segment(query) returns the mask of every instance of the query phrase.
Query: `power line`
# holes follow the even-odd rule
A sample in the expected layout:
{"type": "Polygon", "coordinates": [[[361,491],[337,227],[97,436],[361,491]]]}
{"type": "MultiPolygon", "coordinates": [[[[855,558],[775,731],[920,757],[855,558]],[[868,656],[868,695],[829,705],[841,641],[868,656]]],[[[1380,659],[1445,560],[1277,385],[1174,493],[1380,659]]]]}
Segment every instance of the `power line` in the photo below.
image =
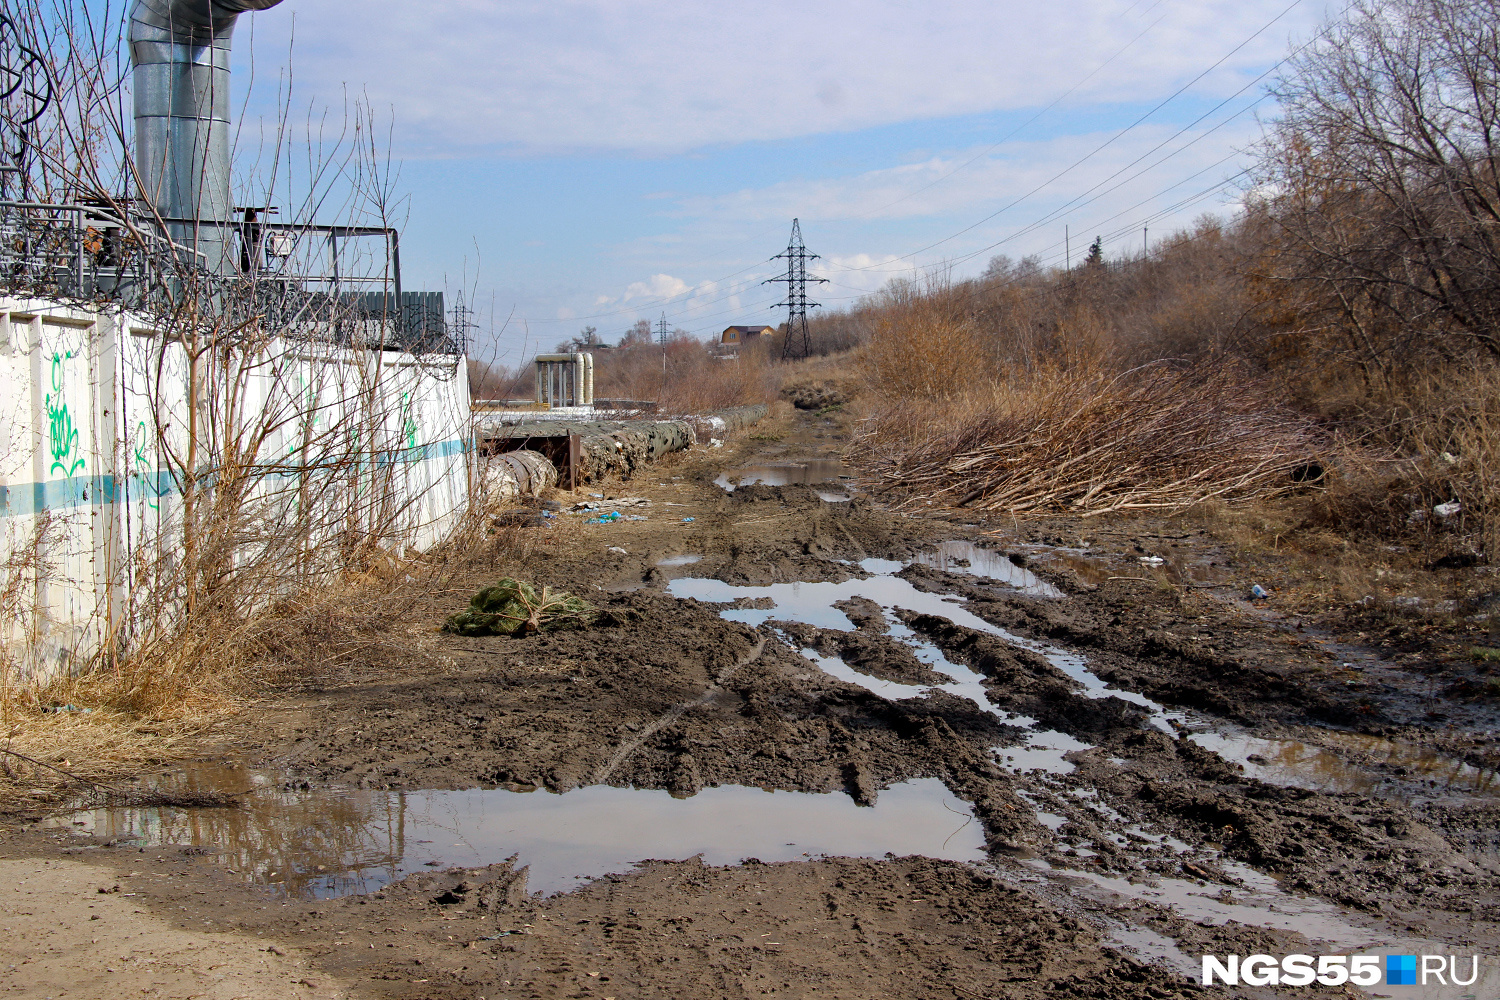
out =
{"type": "MultiPolygon", "coordinates": [[[[1163,107],[1180,96],[1210,73],[1217,69],[1301,4],[1303,0],[1293,0],[1293,2],[1260,28],[1199,74],[1134,122],[1036,188],[975,223],[943,239],[897,258],[894,260],[906,260],[951,240],[973,229],[1015,206],[1066,175],[1143,123],[1163,107]]],[[[948,173],[890,203],[895,204],[921,193],[977,160],[1044,115],[1135,44],[1161,22],[1159,18],[1072,88],[1022,125],[1008,134],[984,153],[979,154],[960,164],[948,173]]],[[[793,340],[792,321],[794,317],[794,299],[792,293],[795,283],[791,281],[793,262],[788,258],[788,275],[771,279],[762,283],[783,282],[788,283],[788,299],[771,308],[788,307],[788,336],[783,352],[790,351],[793,340]]],[[[1118,188],[1129,181],[1181,153],[1203,136],[1199,136],[1179,149],[1174,151],[1122,182],[1074,206],[1075,209],[1088,204],[1118,188]]],[[[1074,203],[1107,184],[1180,135],[1193,126],[1188,126],[1118,171],[1109,178],[1073,199],[1074,203]]],[[[800,299],[804,306],[795,315],[803,329],[804,353],[807,348],[806,323],[806,307],[818,307],[818,303],[805,304],[805,280],[821,282],[828,280],[819,278],[805,279],[805,263],[807,259],[819,259],[817,255],[808,255],[802,259],[802,273],[804,277],[800,299]]],[[[704,282],[671,296],[656,297],[657,304],[683,304],[701,291],[704,282]]],[[[1194,125],[1208,117],[1268,75],[1285,62],[1284,57],[1250,83],[1206,114],[1198,118],[1194,125]]],[[[570,320],[601,318],[638,312],[641,307],[621,306],[589,316],[570,317],[570,320]]],[[[987,250],[1033,230],[1045,220],[1036,220],[1000,242],[984,249],[987,250]]],[[[694,305],[701,307],[734,298],[741,291],[731,290],[725,294],[694,305]]],[[[758,265],[751,265],[709,283],[715,285],[754,270],[758,265]]],[[[1251,106],[1231,116],[1204,135],[1210,134],[1256,105],[1251,106]]],[[[885,269],[878,265],[870,265],[863,267],[841,267],[841,270],[864,271],[885,269]]],[[[794,219],[794,239],[800,243],[800,226],[794,219]]],[[[1069,210],[1067,205],[1055,210],[1047,215],[1054,218],[1061,211],[1069,210]]],[[[961,260],[971,259],[984,251],[980,250],[963,256],[961,260]]],[[[1210,192],[1205,192],[1186,201],[1194,201],[1210,192]]],[[[788,257],[786,252],[771,259],[775,260],[788,257]]],[[[695,319],[699,322],[709,317],[700,316],[695,319]]],[[[887,265],[895,261],[882,261],[880,265],[887,265]]],[[[1159,0],[1147,10],[1153,9],[1159,5],[1159,0]]],[[[794,245],[789,245],[788,252],[794,250],[794,245]]],[[[1165,190],[1170,190],[1175,184],[1165,190]]]]}
{"type": "MultiPolygon", "coordinates": [[[[1303,0],[1294,1],[1260,28],[1211,65],[1129,125],[1119,131],[1089,152],[1042,183],[990,214],[950,235],[904,255],[898,259],[909,259],[943,244],[976,228],[1021,203],[1067,175],[1138,127],[1158,111],[1181,95],[1248,45],[1303,2],[1303,0]]],[[[872,267],[843,268],[845,270],[868,270],[872,267]]],[[[1273,69],[1285,62],[1285,58],[1276,63],[1273,69]]]]}
{"type": "Polygon", "coordinates": [[[861,213],[861,217],[867,218],[884,211],[930,189],[998,149],[1005,143],[1031,126],[1081,88],[1137,43],[1165,19],[1167,15],[1162,15],[1070,88],[1027,120],[1007,133],[988,147],[932,181],[877,208],[861,213]]]}
{"type": "MultiPolygon", "coordinates": [[[[871,212],[880,212],[919,194],[942,182],[987,155],[1036,122],[1080,89],[1157,27],[1167,17],[1163,15],[1153,22],[1062,94],[1019,126],[1013,129],[982,152],[961,163],[945,174],[871,212]]],[[[580,320],[603,319],[618,315],[627,315],[640,310],[623,305],[607,311],[588,315],[568,317],[569,322],[580,320]]],[[[686,296],[691,297],[696,288],[657,299],[655,305],[670,304],[686,296]]],[[[757,265],[752,265],[709,283],[716,284],[751,270],[757,265]]],[[[762,237],[763,233],[729,248],[743,246],[762,237]]],[[[716,253],[693,262],[713,259],[716,253]]],[[[1148,11],[1157,7],[1162,0],[1157,0],[1148,11]]]]}

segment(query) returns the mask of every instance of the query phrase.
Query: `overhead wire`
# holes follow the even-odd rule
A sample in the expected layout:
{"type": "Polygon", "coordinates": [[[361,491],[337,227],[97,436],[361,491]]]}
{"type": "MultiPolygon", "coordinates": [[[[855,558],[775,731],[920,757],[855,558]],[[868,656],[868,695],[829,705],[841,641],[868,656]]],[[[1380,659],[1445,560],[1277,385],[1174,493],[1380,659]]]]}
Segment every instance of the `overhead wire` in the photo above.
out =
{"type": "MultiPolygon", "coordinates": [[[[918,195],[944,181],[986,156],[1040,119],[1080,89],[1136,44],[1165,19],[1164,15],[1149,25],[1048,105],[981,152],[956,166],[945,174],[910,192],[876,209],[870,210],[870,214],[878,213],[918,195]]],[[[632,306],[628,307],[623,305],[606,311],[554,320],[542,318],[527,321],[542,322],[571,322],[610,318],[614,316],[638,313],[642,308],[657,309],[692,295],[692,291],[706,283],[700,283],[694,288],[670,296],[658,297],[649,305],[632,306]]],[[[716,284],[730,279],[762,265],[762,261],[707,283],[716,284]]],[[[734,245],[729,250],[753,242],[774,231],[773,229],[734,245]]],[[[1227,59],[1256,36],[1253,36],[1223,58],[1227,59]]],[[[1146,13],[1160,5],[1163,0],[1157,0],[1147,9],[1146,13]]],[[[712,260],[718,253],[698,260],[712,260]]],[[[1201,78],[1202,74],[1187,86],[1201,78]]]]}
{"type": "MultiPolygon", "coordinates": [[[[854,267],[833,265],[834,270],[819,268],[824,274],[863,271],[894,273],[915,269],[915,264],[897,269],[884,267],[899,260],[909,260],[968,232],[1021,203],[1062,178],[1132,131],[1242,50],[1304,1],[1294,0],[1288,6],[1225,54],[1132,123],[1046,181],[996,211],[952,234],[909,253],[874,264],[854,267]]],[[[1171,159],[1260,104],[1259,100],[1236,112],[1187,143],[1117,184],[1091,197],[1087,197],[1220,110],[1283,65],[1295,52],[1280,60],[1216,106],[1084,192],[1002,240],[966,254],[956,260],[961,263],[1035,230],[1046,223],[1094,202],[1171,159]]],[[[1037,114],[980,153],[963,162],[942,176],[874,211],[880,211],[922,193],[987,155],[1051,110],[1100,72],[1158,25],[1163,18],[1159,18],[1079,82],[1037,114]]],[[[763,266],[767,262],[759,261],[725,276],[704,282],[669,296],[656,297],[636,305],[623,305],[596,313],[556,320],[538,320],[538,322],[572,322],[640,313],[644,309],[657,309],[673,303],[685,304],[706,285],[718,285],[763,266]]],[[[1208,170],[1227,162],[1232,156],[1184,178],[1124,212],[1133,210],[1208,170]]],[[[1233,177],[1184,200],[1183,205],[1206,197],[1243,175],[1242,171],[1233,177]]],[[[732,312],[744,313],[744,306],[705,315],[695,312],[693,319],[695,326],[707,318],[732,312]]],[[[831,297],[830,301],[843,301],[867,295],[871,292],[840,282],[839,287],[858,291],[859,295],[831,297]]],[[[730,290],[719,296],[696,305],[714,305],[742,294],[737,290],[730,290]]],[[[1159,211],[1146,220],[1146,225],[1162,215],[1159,211]]],[[[762,237],[758,236],[734,245],[741,246],[762,237]]],[[[1147,11],[1154,9],[1162,0],[1157,0],[1147,11]]],[[[1111,221],[1122,212],[1103,220],[1111,221]]],[[[712,259],[714,254],[699,260],[712,259]]]]}
{"type": "MultiPolygon", "coordinates": [[[[896,259],[909,259],[926,252],[967,233],[1020,204],[1058,181],[1131,132],[1210,73],[1217,69],[1305,1],[1293,0],[1283,10],[1232,49],[1137,119],[1086,154],[1064,168],[1045,181],[993,212],[958,231],[901,256],[896,259]]],[[[847,267],[842,270],[868,270],[874,267],[847,267]]],[[[1277,62],[1278,67],[1284,59],[1277,62]]]]}
{"type": "Polygon", "coordinates": [[[857,217],[865,218],[882,212],[924,192],[948,179],[979,160],[989,155],[1036,122],[1081,88],[1137,43],[1166,18],[1164,14],[1132,39],[1073,86],[1027,120],[983,150],[934,180],[875,209],[871,209],[857,217]]]}

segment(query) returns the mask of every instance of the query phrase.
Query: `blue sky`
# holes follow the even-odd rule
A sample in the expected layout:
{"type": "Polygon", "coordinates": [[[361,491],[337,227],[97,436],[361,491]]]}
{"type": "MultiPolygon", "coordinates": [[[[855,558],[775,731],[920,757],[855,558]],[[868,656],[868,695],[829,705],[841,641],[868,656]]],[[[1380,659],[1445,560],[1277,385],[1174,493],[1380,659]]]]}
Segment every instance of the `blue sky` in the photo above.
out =
{"type": "Polygon", "coordinates": [[[511,364],[592,324],[611,340],[641,317],[708,336],[730,323],[777,322],[777,286],[762,286],[796,216],[830,283],[817,291],[828,306],[845,305],[891,279],[941,267],[960,277],[980,272],[994,253],[1062,261],[1064,225],[1071,229],[1075,254],[1098,234],[1115,253],[1140,248],[1143,223],[1161,235],[1206,211],[1233,212],[1237,190],[1221,184],[1243,168],[1261,116],[1274,114],[1261,77],[1330,12],[1324,0],[1063,0],[1054,3],[777,0],[725,6],[666,0],[426,0],[289,0],[243,21],[236,39],[237,87],[256,83],[244,100],[249,133],[275,116],[277,90],[291,68],[295,108],[343,108],[348,94],[363,95],[388,124],[405,196],[403,262],[408,287],[465,289],[479,308],[484,353],[511,364]]]}

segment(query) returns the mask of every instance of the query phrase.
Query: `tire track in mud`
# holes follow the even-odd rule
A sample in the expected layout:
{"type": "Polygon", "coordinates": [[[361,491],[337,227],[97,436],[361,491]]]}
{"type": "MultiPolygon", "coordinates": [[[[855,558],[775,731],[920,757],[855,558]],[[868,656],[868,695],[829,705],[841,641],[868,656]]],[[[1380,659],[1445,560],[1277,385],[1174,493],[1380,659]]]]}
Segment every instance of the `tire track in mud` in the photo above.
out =
{"type": "Polygon", "coordinates": [[[654,722],[644,728],[636,738],[622,745],[610,759],[594,773],[591,779],[592,784],[603,784],[616,769],[653,737],[673,724],[692,708],[704,706],[723,690],[723,685],[742,669],[759,658],[764,651],[766,638],[758,634],[754,646],[732,665],[721,672],[704,692],[693,700],[679,703],[662,715],[654,722]]]}

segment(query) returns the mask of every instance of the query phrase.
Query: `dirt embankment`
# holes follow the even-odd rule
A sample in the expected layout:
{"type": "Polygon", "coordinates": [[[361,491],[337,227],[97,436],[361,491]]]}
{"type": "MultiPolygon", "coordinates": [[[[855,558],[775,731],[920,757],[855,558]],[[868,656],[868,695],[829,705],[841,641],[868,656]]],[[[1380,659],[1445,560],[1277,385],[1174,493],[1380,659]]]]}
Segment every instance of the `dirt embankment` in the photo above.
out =
{"type": "MultiPolygon", "coordinates": [[[[928,858],[828,859],[717,868],[693,859],[654,862],[549,899],[530,895],[510,864],[410,875],[380,892],[333,901],[282,901],[208,857],[141,854],[119,842],[75,855],[111,883],[140,887],[139,908],[199,934],[210,928],[268,941],[359,997],[741,996],[1172,997],[1203,992],[1120,928],[1146,931],[1182,954],[1308,951],[1316,946],[1285,924],[1284,913],[1316,904],[1374,940],[1425,939],[1492,954],[1500,936],[1493,806],[1463,786],[1431,787],[1431,772],[1373,749],[1416,733],[1430,748],[1459,747],[1479,731],[1431,726],[1432,696],[1372,646],[1332,645],[1242,598],[1250,583],[1229,568],[1182,586],[1140,567],[1170,537],[1202,564],[1227,562],[1211,536],[1161,521],[1097,528],[1084,558],[1068,524],[1040,524],[1012,536],[828,497],[835,485],[748,485],[727,493],[712,481],[725,468],[834,455],[848,429],[837,415],[806,411],[731,444],[665,463],[611,494],[647,498],[645,520],[585,526],[468,582],[476,588],[502,572],[590,596],[604,613],[590,629],[520,638],[442,638],[440,663],[354,673],[267,696],[215,750],[309,783],[401,790],[489,787],[560,792],[598,783],[692,795],[717,784],[844,794],[865,805],[910,778],[936,778],[971,807],[991,854],[990,871],[928,858]],[[968,561],[889,568],[955,538],[1001,551],[1063,592],[1046,597],[979,575],[968,561]],[[673,580],[690,576],[742,588],[720,603],[673,596],[673,580]],[[792,582],[841,588],[816,615],[800,612],[792,582]],[[820,669],[801,649],[843,662],[846,680],[820,669]],[[1203,914],[1246,897],[1230,923],[1203,914]]],[[[14,829],[3,843],[10,857],[47,857],[82,840],[14,829]]],[[[465,599],[460,586],[417,609],[436,626],[465,599]]],[[[1457,702],[1442,707],[1450,721],[1476,709],[1457,702]]]]}

